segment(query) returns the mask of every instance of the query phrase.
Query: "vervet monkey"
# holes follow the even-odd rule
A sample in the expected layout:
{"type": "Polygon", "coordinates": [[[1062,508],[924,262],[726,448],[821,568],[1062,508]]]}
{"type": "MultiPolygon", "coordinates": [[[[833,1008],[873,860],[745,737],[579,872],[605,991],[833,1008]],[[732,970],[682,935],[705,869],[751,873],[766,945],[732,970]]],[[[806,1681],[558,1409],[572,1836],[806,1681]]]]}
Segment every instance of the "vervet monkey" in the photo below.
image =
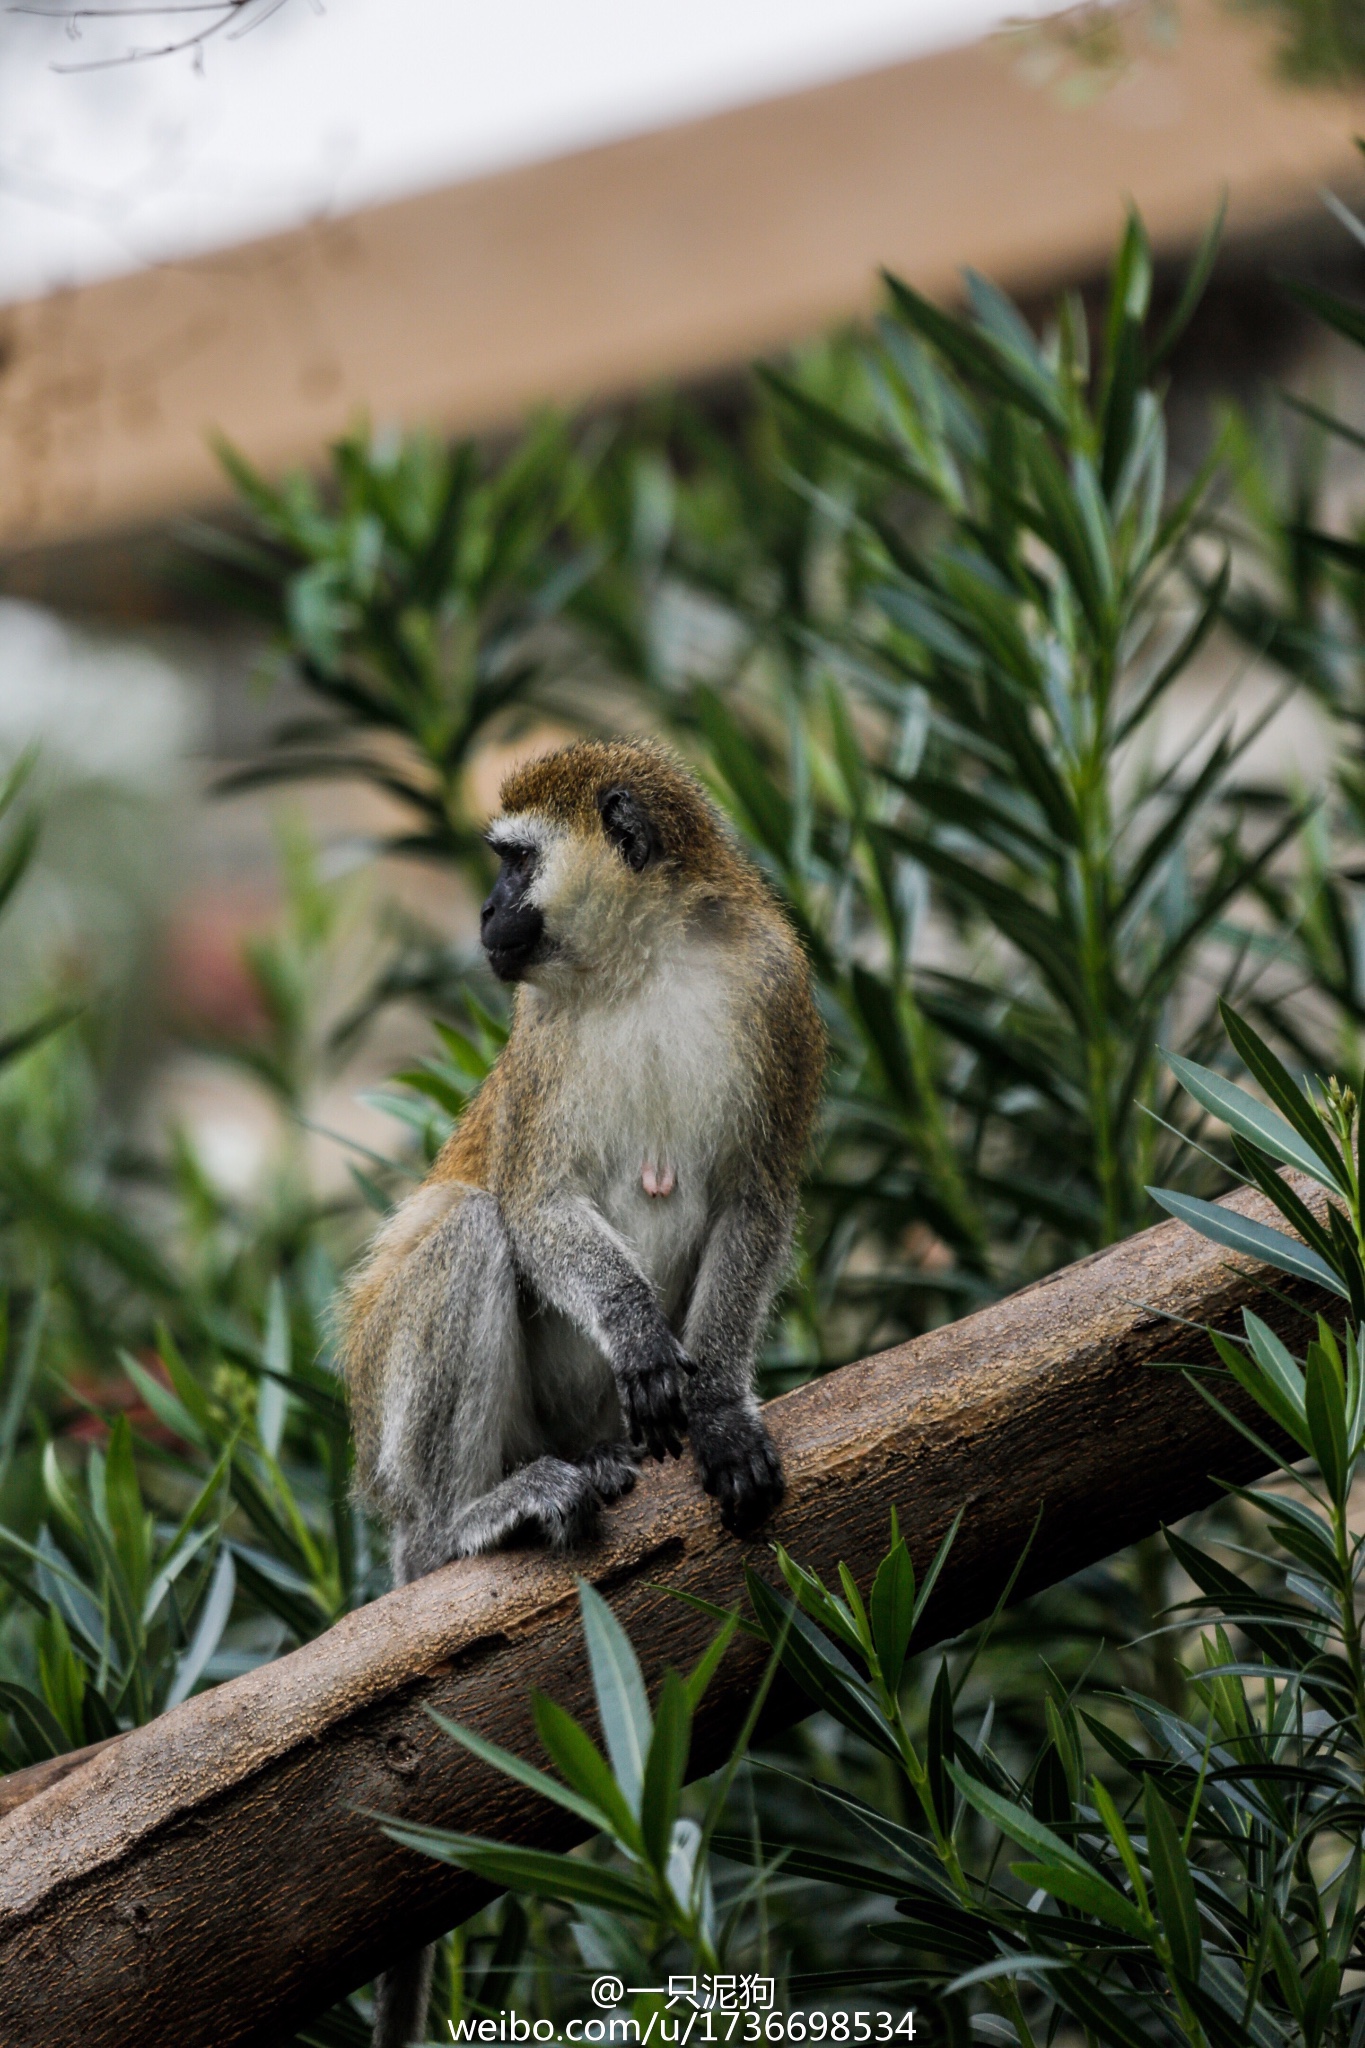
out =
{"type": "MultiPolygon", "coordinates": [[[[825,1046],[803,950],[760,875],[737,847],[702,788],[672,755],[656,744],[579,742],[513,771],[487,836],[502,867],[481,914],[481,939],[494,973],[519,986],[509,1043],[424,1181],[385,1225],[348,1291],[342,1346],[356,1433],[360,1487],[391,1526],[396,1580],[520,1539],[566,1549],[591,1534],[600,1507],[635,1484],[637,1453],[677,1456],[686,1433],[701,1481],[731,1531],[748,1532],[782,1499],[783,1475],[752,1390],[755,1355],[789,1251],[800,1176],[821,1082],[825,1046]]],[[[426,1981],[412,1961],[380,1980],[376,2048],[399,2048],[422,2024],[426,1981]]]]}

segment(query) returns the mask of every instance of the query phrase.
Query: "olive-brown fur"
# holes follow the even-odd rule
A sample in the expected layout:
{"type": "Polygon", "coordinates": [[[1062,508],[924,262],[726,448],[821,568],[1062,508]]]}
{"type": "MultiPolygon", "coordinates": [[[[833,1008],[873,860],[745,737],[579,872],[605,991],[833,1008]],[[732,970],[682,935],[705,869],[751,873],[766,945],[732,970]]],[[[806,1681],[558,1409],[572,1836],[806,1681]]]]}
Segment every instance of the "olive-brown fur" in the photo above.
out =
{"type": "MultiPolygon", "coordinates": [[[[654,823],[662,851],[651,874],[623,879],[654,902],[677,933],[696,935],[739,968],[732,1023],[750,1082],[731,1165],[764,1203],[790,1208],[818,1100],[825,1045],[802,948],[765,881],[740,849],[702,787],[674,756],[653,742],[580,742],[513,770],[501,788],[503,816],[535,815],[588,844],[601,839],[599,806],[605,791],[629,788],[654,823]]],[[[485,1190],[512,1216],[536,1205],[547,1189],[572,1170],[571,1139],[556,1115],[571,1055],[582,1037],[566,1027],[574,1002],[549,1002],[529,983],[518,989],[509,1043],[436,1161],[427,1182],[388,1225],[353,1280],[344,1305],[342,1345],[357,1437],[360,1483],[381,1508],[394,1506],[377,1474],[386,1360],[380,1336],[385,1303],[419,1246],[449,1212],[439,1191],[485,1190]]],[[[590,982],[617,964],[599,961],[587,976],[590,982]]]]}
{"type": "MultiPolygon", "coordinates": [[[[385,1225],[345,1296],[341,1345],[355,1423],[359,1485],[393,1528],[395,1575],[410,1578],[449,1557],[530,1537],[563,1548],[590,1537],[598,1505],[630,1487],[639,1450],[676,1454],[686,1429],[700,1478],[730,1528],[745,1534],[782,1497],[782,1471],[752,1393],[753,1361],[789,1251],[801,1168],[818,1099],[825,1047],[802,947],[771,893],[693,776],[667,750],[648,742],[581,742],[511,773],[490,836],[504,867],[484,927],[532,935],[495,962],[520,980],[508,1044],[424,1182],[385,1225]]],[[[376,2048],[398,2048],[423,1997],[417,1962],[385,1978],[377,2007],[376,2048]]]]}

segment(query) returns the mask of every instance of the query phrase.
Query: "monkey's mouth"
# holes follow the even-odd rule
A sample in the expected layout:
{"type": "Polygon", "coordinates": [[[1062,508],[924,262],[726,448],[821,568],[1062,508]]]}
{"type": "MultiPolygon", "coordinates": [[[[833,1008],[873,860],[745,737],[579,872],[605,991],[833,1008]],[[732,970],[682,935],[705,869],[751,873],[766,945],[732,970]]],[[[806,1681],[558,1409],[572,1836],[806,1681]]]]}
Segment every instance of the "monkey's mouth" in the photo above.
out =
{"type": "Polygon", "coordinates": [[[533,947],[514,950],[503,948],[486,948],[489,965],[497,978],[507,984],[520,980],[533,963],[537,954],[537,947],[533,947]]]}
{"type": "Polygon", "coordinates": [[[546,957],[544,922],[539,911],[486,920],[481,937],[490,967],[499,980],[510,983],[520,980],[531,967],[546,957]]]}

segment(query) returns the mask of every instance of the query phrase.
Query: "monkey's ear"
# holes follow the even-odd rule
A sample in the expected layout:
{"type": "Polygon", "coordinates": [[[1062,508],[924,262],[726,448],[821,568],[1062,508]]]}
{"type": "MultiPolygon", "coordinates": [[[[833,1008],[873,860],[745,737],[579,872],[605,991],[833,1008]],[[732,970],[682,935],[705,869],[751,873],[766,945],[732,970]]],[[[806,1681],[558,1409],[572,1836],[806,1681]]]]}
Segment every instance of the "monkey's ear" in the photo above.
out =
{"type": "Polygon", "coordinates": [[[658,836],[646,812],[629,790],[623,787],[615,787],[602,794],[597,801],[605,834],[629,867],[639,873],[659,851],[658,836]]]}

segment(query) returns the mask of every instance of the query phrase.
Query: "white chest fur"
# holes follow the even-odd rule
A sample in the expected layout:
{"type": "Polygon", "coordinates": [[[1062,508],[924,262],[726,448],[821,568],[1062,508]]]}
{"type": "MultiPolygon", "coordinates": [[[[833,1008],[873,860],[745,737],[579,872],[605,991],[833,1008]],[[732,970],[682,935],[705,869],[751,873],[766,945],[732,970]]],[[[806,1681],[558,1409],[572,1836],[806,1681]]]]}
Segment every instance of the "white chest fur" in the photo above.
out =
{"type": "Polygon", "coordinates": [[[680,949],[628,991],[583,1011],[575,1021],[574,1054],[567,1093],[575,1177],[631,1245],[668,1305],[684,1283],[705,1235],[722,1154],[737,1141],[747,1083],[732,1023],[732,988],[714,950],[698,946],[680,949]]]}

